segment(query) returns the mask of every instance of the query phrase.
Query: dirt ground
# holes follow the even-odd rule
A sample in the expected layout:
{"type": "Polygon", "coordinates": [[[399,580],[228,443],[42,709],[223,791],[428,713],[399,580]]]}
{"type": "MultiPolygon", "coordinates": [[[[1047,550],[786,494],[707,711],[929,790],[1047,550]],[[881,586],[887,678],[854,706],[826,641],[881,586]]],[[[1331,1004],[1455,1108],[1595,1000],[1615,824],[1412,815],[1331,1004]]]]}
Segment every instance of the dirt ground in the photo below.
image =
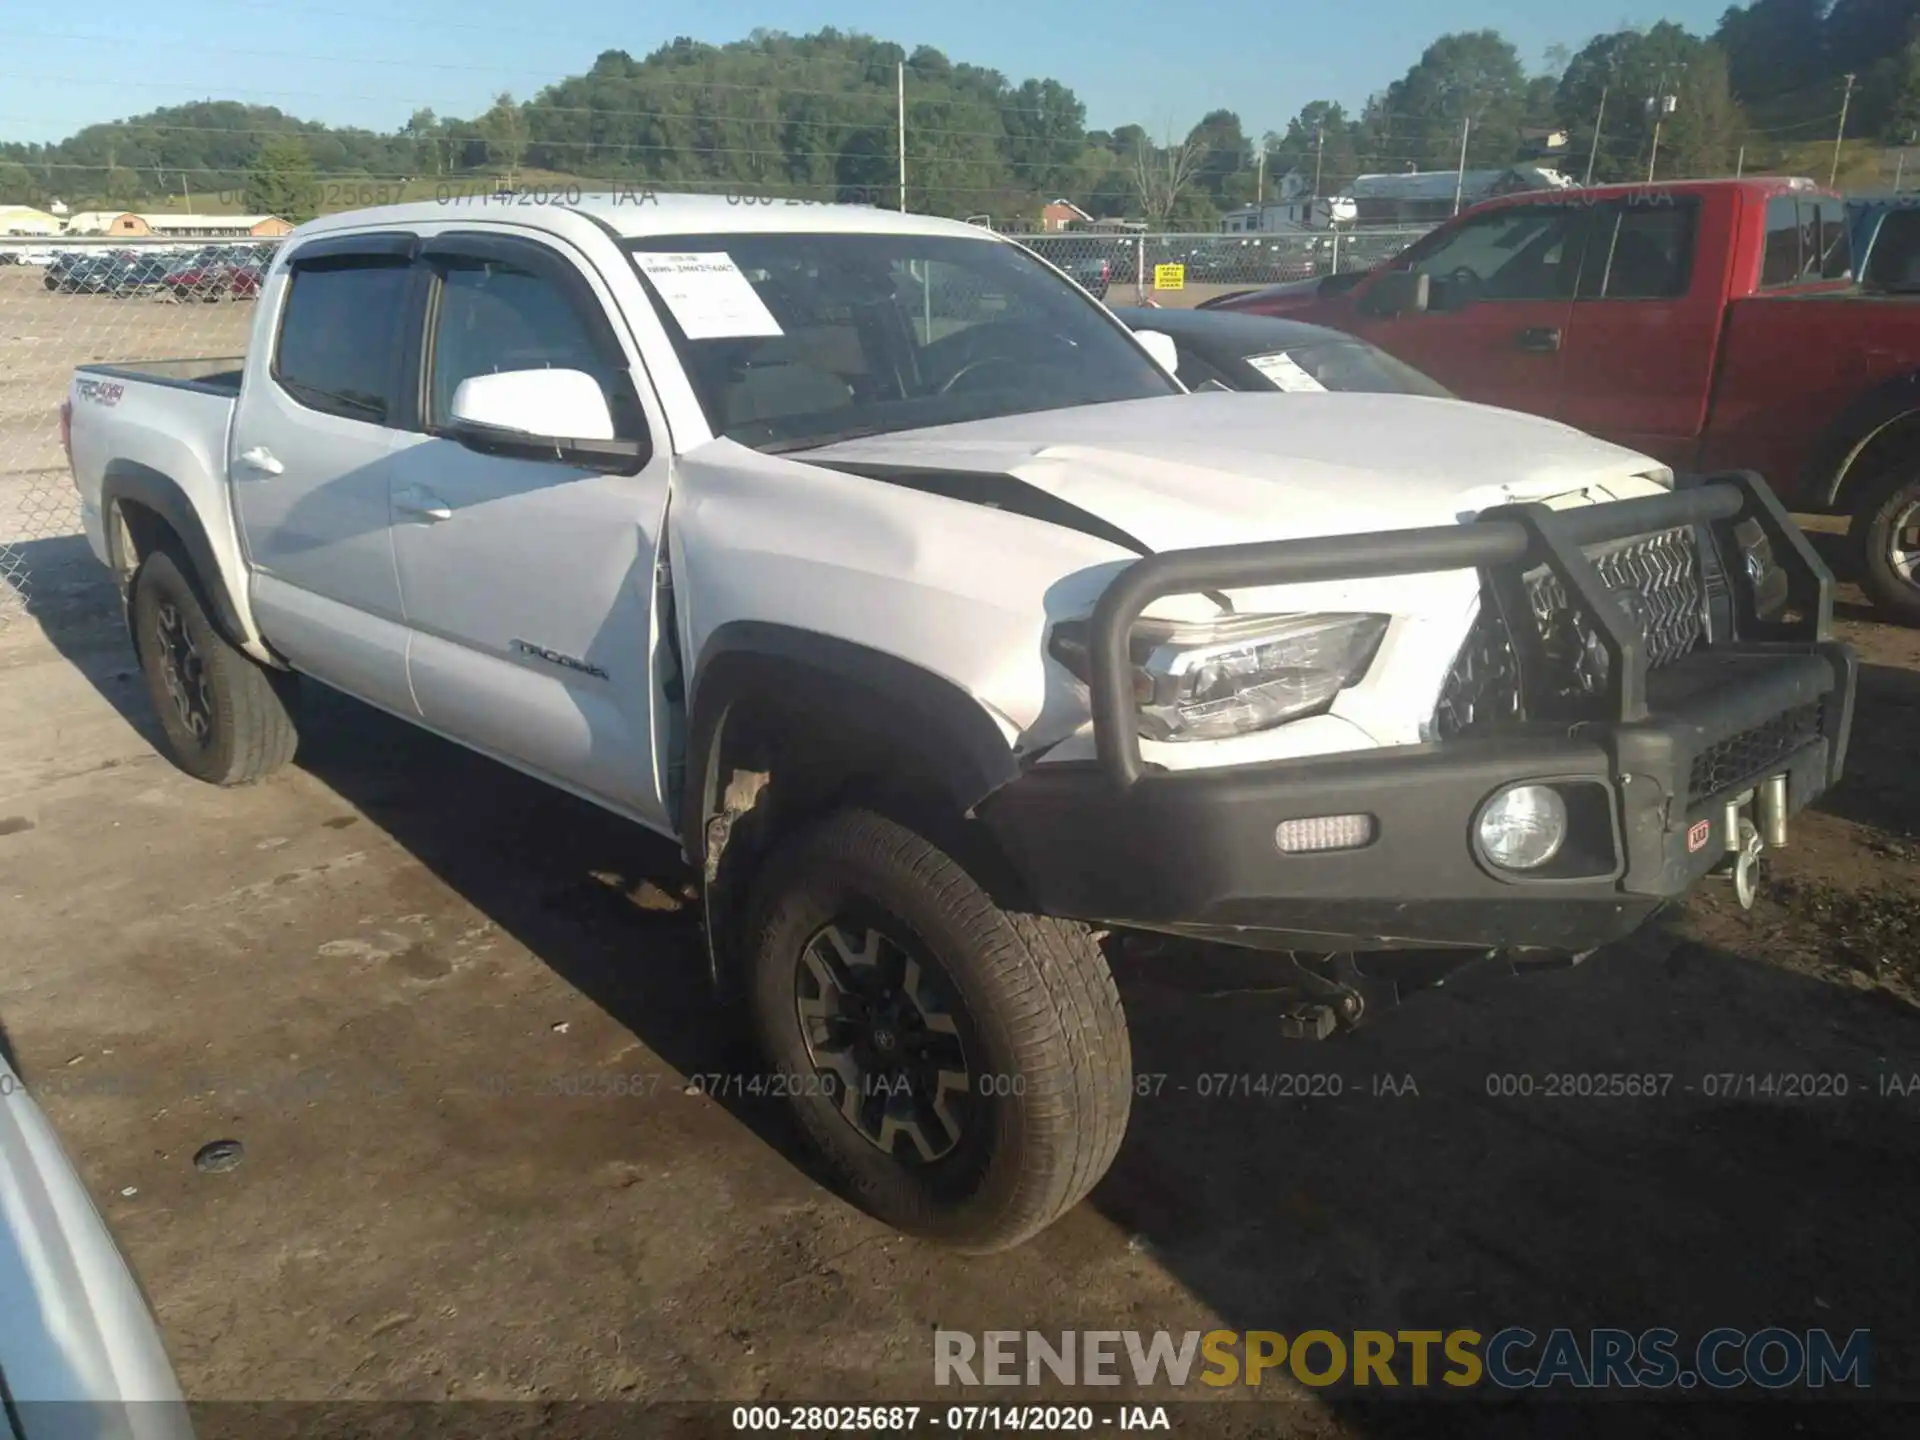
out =
{"type": "MultiPolygon", "coordinates": [[[[898,1399],[930,1395],[932,1329],[1537,1327],[1870,1328],[1877,1390],[1914,1394],[1919,1098],[1881,1092],[1919,1074],[1920,784],[1920,634],[1845,620],[1867,661],[1848,784],[1798,827],[1751,916],[1709,889],[1678,918],[1573,969],[1517,976],[1483,969],[1411,998],[1354,1035],[1318,1045],[1278,1039],[1273,1004],[1151,959],[1120,957],[1140,1073],[1166,1076],[1093,1199],[1018,1253],[968,1261],[894,1236],[816,1188],[767,1107],[699,1092],[694,1078],[752,1064],[703,1000],[698,927],[674,905],[675,857],[617,820],[326,692],[313,691],[298,764],[254,789],[222,792],[188,781],[155,753],[153,725],[108,597],[75,540],[37,546],[35,621],[0,633],[0,895],[6,914],[0,1009],[9,1042],[151,1293],[186,1388],[195,1399],[898,1399]],[[1667,1095],[1646,1099],[1493,1098],[1488,1077],[1588,1072],[1672,1075],[1667,1095]],[[1339,1098],[1202,1097],[1202,1074],[1338,1074],[1339,1098]],[[1709,1076],[1845,1076],[1845,1096],[1786,1098],[1709,1076]],[[199,1172],[194,1153],[227,1138],[246,1147],[238,1169],[199,1172]],[[1418,1091],[1377,1096],[1376,1075],[1418,1091]]],[[[1258,1414],[1261,1434],[1401,1434],[1410,1415],[1305,1398],[1258,1414]]]]}
{"type": "MultiPolygon", "coordinates": [[[[676,906],[677,858],[642,833],[526,779],[324,691],[312,688],[297,764],[256,788],[218,792],[177,773],[155,750],[156,730],[107,588],[75,537],[21,538],[34,578],[30,616],[0,628],[0,1029],[148,1288],[186,1389],[196,1400],[933,1399],[934,1330],[1656,1327],[1871,1330],[1876,1395],[1920,1397],[1920,633],[1873,624],[1856,602],[1842,618],[1866,665],[1847,781],[1769,862],[1767,895],[1750,915],[1706,888],[1679,915],[1573,969],[1515,975],[1483,966],[1381,1014],[1366,1029],[1323,1045],[1279,1039],[1276,1006],[1189,957],[1116,946],[1139,1070],[1160,1086],[1138,1102],[1124,1149],[1090,1202],[1010,1256],[965,1260],[897,1237],[823,1192],[772,1109],[697,1078],[753,1069],[735,1036],[705,1001],[695,918],[676,906]],[[1653,1099],[1495,1094],[1509,1076],[1669,1076],[1653,1099]],[[1338,1076],[1341,1093],[1310,1100],[1220,1091],[1216,1076],[1338,1076]],[[213,1140],[240,1140],[244,1157],[220,1174],[193,1157],[213,1140]]],[[[101,307],[95,329],[35,340],[53,326],[35,292],[0,288],[0,473],[59,464],[39,406],[73,355],[72,334],[102,357],[232,349],[247,307],[101,307]]],[[[1279,1407],[1237,1407],[1241,1434],[1379,1436],[1501,1433],[1510,1415],[1368,1407],[1297,1390],[1279,1407]]],[[[1740,1420],[1674,1404],[1634,1420],[1636,1434],[1752,1433],[1740,1420]]],[[[1846,1430],[1903,1431],[1908,1416],[1857,1406],[1846,1430]]],[[[1591,1421],[1555,1407],[1554,1434],[1587,1434],[1591,1421]]]]}

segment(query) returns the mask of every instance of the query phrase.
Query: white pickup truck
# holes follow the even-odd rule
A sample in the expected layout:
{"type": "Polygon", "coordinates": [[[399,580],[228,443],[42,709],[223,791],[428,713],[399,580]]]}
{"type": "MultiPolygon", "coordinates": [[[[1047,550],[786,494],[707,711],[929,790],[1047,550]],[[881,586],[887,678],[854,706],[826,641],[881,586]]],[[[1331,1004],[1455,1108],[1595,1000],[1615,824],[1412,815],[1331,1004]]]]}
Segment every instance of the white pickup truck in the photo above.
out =
{"type": "Polygon", "coordinates": [[[1751,863],[1840,772],[1851,715],[1854,660],[1829,638],[1830,576],[1760,482],[1740,476],[1680,483],[1656,462],[1548,421],[1443,399],[1369,394],[1189,394],[1171,377],[1166,345],[1134,336],[1065,276],[1003,238],[964,224],[865,209],[644,195],[558,206],[421,204],[330,216],[297,229],[271,266],[245,360],[81,367],[68,400],[69,450],[93,549],[122,581],[133,638],[176,763],[214,784],[251,782],[294,756],[297,676],[309,676],[676,838],[703,885],[715,983],[747,1000],[768,1069],[853,1199],[904,1230],[982,1251],[1029,1237],[1089,1192],[1119,1148],[1134,1088],[1125,1018],[1098,939],[1111,927],[1166,932],[1293,956],[1432,950],[1582,952],[1627,933],[1709,871],[1751,863]]]}

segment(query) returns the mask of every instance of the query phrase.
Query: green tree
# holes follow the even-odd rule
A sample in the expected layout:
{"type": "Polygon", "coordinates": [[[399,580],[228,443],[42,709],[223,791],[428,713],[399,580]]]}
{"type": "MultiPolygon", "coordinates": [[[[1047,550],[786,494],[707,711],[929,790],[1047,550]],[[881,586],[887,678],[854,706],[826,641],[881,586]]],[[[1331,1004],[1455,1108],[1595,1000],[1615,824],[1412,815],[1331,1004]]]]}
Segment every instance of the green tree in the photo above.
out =
{"type": "Polygon", "coordinates": [[[1362,171],[1356,125],[1337,102],[1317,100],[1309,102],[1268,145],[1267,192],[1270,197],[1279,194],[1281,181],[1290,171],[1301,176],[1311,192],[1317,183],[1319,195],[1333,195],[1362,171]]]}
{"type": "Polygon", "coordinates": [[[1469,124],[1467,159],[1468,166],[1504,164],[1513,161],[1526,108],[1526,77],[1514,47],[1494,30],[1446,34],[1431,44],[1407,74],[1388,88],[1381,109],[1397,148],[1422,169],[1453,168],[1459,161],[1463,128],[1469,124]]]}
{"type": "Polygon", "coordinates": [[[1205,195],[1214,211],[1225,210],[1251,201],[1255,187],[1252,145],[1245,136],[1239,116],[1234,111],[1221,109],[1208,113],[1194,128],[1189,137],[1200,145],[1202,151],[1195,179],[1196,192],[1205,195]]]}
{"type": "Polygon", "coordinates": [[[0,204],[30,205],[39,203],[42,198],[41,187],[25,164],[14,162],[0,163],[0,204]]]}
{"type": "Polygon", "coordinates": [[[245,184],[245,203],[251,213],[275,215],[295,223],[313,218],[317,197],[316,176],[312,158],[305,144],[295,136],[269,136],[262,144],[245,184]]]}
{"type": "Polygon", "coordinates": [[[1662,120],[1659,175],[1705,177],[1730,174],[1745,121],[1731,91],[1729,56],[1717,45],[1708,45],[1679,26],[1664,21],[1643,31],[1626,30],[1595,37],[1573,58],[1559,86],[1557,101],[1560,118],[1572,134],[1580,173],[1584,174],[1586,153],[1595,153],[1595,181],[1644,180],[1651,155],[1656,106],[1666,95],[1674,97],[1673,111],[1662,120]],[[1597,152],[1590,152],[1596,120],[1602,129],[1597,152]]]}
{"type": "Polygon", "coordinates": [[[1730,82],[1734,95],[1744,103],[1779,107],[1771,118],[1816,113],[1827,108],[1828,96],[1812,93],[1821,89],[1821,82],[1835,74],[1828,51],[1826,21],[1830,0],[1756,0],[1751,4],[1726,10],[1714,37],[1728,56],[1730,82]]]}
{"type": "Polygon", "coordinates": [[[1662,152],[1665,157],[1658,173],[1678,178],[1715,178],[1732,174],[1744,124],[1740,110],[1732,96],[1727,55],[1718,46],[1707,44],[1696,48],[1677,84],[1676,109],[1664,128],[1662,152]]]}
{"type": "Polygon", "coordinates": [[[1057,81],[1028,79],[1012,93],[1000,112],[1006,136],[1005,151],[1014,179],[1019,185],[1041,192],[1066,190],[1072,182],[1085,140],[1085,108],[1071,90],[1057,81]]]}
{"type": "Polygon", "coordinates": [[[527,118],[510,93],[502,92],[496,98],[493,105],[479,122],[479,128],[484,139],[488,161],[500,170],[507,185],[513,185],[527,152],[530,138],[527,118]]]}

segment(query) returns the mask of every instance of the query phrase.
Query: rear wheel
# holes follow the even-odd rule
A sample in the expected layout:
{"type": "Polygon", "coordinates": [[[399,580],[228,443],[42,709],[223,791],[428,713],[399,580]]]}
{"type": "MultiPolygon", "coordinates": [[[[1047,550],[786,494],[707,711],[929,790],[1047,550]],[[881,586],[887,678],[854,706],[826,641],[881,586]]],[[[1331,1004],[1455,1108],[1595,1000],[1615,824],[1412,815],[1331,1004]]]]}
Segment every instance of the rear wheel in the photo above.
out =
{"type": "Polygon", "coordinates": [[[1920,625],[1920,468],[1904,466],[1889,474],[1870,490],[1855,514],[1850,530],[1862,587],[1876,606],[1893,618],[1910,625],[1920,625]]]}
{"type": "Polygon", "coordinates": [[[165,550],[155,550],[140,566],[133,581],[131,610],[136,649],[165,737],[168,755],[185,773],[220,786],[250,784],[292,759],[297,741],[292,712],[296,684],[292,675],[267,669],[226,640],[210,620],[186,567],[165,550]]]}
{"type": "Polygon", "coordinates": [[[756,882],[747,937],[754,1025],[777,1084],[846,1197],[902,1231],[979,1253],[1012,1247],[1044,1228],[1085,1196],[1112,1163],[1127,1123],[1132,1087],[1130,1048],[1117,990],[1099,948],[1081,924],[1001,910],[956,862],[919,835],[874,813],[843,810],[779,846],[756,882]]]}

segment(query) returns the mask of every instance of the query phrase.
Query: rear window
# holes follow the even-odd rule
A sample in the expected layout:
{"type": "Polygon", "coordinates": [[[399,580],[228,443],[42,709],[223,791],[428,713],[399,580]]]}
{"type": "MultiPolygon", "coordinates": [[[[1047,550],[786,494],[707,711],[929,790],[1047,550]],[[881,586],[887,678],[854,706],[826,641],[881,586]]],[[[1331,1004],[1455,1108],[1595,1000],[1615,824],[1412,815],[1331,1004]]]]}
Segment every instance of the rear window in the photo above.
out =
{"type": "Polygon", "coordinates": [[[394,407],[393,383],[409,274],[405,264],[390,260],[296,268],[282,314],[273,368],[274,379],[290,397],[305,408],[375,424],[386,424],[394,407]]]}
{"type": "Polygon", "coordinates": [[[1843,201],[1828,197],[1786,195],[1777,195],[1768,202],[1761,286],[1770,287],[1822,280],[1844,280],[1851,274],[1851,257],[1843,201]]]}
{"type": "Polygon", "coordinates": [[[1796,196],[1780,195],[1771,199],[1767,204],[1765,245],[1761,281],[1762,286],[1788,285],[1798,280],[1801,272],[1800,249],[1801,240],[1799,208],[1796,196]]]}

